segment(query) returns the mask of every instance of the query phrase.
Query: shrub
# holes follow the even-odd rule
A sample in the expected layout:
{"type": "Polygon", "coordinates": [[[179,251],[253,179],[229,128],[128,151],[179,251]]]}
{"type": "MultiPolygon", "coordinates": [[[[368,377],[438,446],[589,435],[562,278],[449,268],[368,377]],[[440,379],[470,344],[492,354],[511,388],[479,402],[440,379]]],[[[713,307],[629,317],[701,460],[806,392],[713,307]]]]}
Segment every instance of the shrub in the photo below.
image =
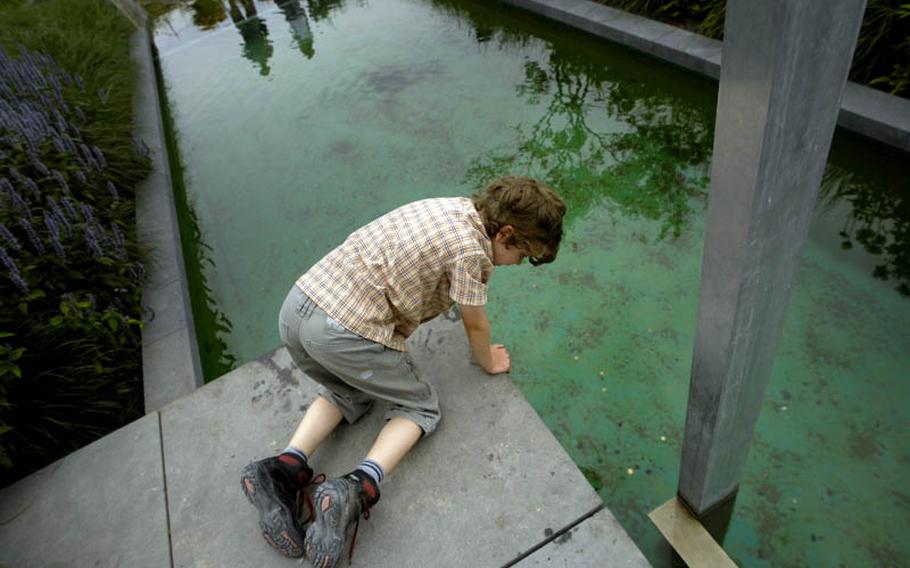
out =
{"type": "MultiPolygon", "coordinates": [[[[905,0],[868,0],[850,72],[850,79],[902,97],[910,97],[910,4],[905,0]]],[[[598,0],[600,3],[676,25],[715,39],[722,39],[726,0],[702,0],[695,3],[677,0],[598,0]]]]}
{"type": "Polygon", "coordinates": [[[148,174],[149,162],[143,143],[131,139],[133,75],[129,51],[130,26],[109,4],[99,0],[74,0],[30,5],[15,3],[0,10],[0,135],[0,287],[0,480],[3,485],[142,415],[140,301],[143,268],[135,232],[134,185],[148,174]],[[20,42],[14,57],[9,45],[20,42]]]}

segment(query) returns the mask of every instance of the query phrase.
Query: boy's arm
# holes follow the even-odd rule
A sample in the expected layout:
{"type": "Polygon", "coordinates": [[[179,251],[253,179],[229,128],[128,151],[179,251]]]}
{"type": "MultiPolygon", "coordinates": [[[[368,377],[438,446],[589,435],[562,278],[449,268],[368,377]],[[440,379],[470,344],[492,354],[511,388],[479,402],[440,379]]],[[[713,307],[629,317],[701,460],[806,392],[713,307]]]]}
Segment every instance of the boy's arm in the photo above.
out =
{"type": "Polygon", "coordinates": [[[489,374],[506,373],[510,367],[510,359],[504,345],[490,345],[491,333],[491,327],[483,306],[460,305],[463,322],[474,356],[482,368],[489,374]]]}

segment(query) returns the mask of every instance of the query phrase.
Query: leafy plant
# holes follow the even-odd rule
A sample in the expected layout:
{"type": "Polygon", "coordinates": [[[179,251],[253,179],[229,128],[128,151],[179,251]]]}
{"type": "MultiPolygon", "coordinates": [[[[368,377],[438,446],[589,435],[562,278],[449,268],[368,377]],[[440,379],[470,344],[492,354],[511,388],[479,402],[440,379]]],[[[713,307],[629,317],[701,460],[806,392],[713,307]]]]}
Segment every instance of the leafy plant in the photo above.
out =
{"type": "MultiPolygon", "coordinates": [[[[910,4],[903,0],[869,0],[865,12],[850,73],[850,79],[907,98],[910,94],[910,4]]],[[[675,0],[597,0],[601,3],[625,11],[656,19],[716,39],[723,39],[725,9],[725,0],[705,0],[697,1],[675,0]]]]}
{"type": "Polygon", "coordinates": [[[0,434],[0,480],[5,484],[142,415],[140,315],[140,286],[144,272],[134,228],[134,185],[148,173],[149,162],[144,144],[132,139],[132,63],[129,56],[130,25],[108,4],[99,0],[74,0],[70,2],[8,3],[0,11],[0,261],[0,434]]]}

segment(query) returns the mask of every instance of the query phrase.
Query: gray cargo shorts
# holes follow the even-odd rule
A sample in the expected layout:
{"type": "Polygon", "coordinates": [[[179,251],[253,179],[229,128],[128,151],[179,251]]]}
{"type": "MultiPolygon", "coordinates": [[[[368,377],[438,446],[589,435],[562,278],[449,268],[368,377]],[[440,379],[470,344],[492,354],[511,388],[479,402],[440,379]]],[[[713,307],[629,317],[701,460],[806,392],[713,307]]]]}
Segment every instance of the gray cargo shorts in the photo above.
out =
{"type": "Polygon", "coordinates": [[[431,385],[422,381],[417,367],[410,354],[392,349],[351,332],[333,320],[294,284],[283,304],[279,316],[279,329],[281,338],[298,367],[319,385],[317,393],[339,408],[347,422],[353,423],[369,410],[375,400],[386,401],[390,407],[384,418],[400,416],[419,424],[426,436],[434,431],[441,417],[436,390],[431,385]]]}

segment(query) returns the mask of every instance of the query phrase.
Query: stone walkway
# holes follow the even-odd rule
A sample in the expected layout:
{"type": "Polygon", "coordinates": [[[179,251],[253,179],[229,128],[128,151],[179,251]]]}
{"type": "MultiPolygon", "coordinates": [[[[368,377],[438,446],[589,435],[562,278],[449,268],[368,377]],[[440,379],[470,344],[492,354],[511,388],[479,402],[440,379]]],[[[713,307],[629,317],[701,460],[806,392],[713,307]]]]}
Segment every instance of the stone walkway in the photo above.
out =
{"type": "MultiPolygon", "coordinates": [[[[66,566],[164,566],[233,567],[295,564],[273,552],[258,533],[255,510],[246,502],[239,485],[239,470],[245,463],[280,451],[314,396],[314,384],[294,367],[285,349],[278,349],[0,491],[0,565],[19,568],[66,566]]],[[[382,500],[368,521],[361,522],[353,566],[389,567],[578,566],[645,566],[649,564],[508,377],[490,377],[472,363],[461,323],[442,317],[422,328],[411,340],[414,356],[439,391],[445,417],[436,434],[419,444],[384,482],[382,500]]],[[[357,465],[381,426],[381,409],[376,409],[354,426],[341,426],[312,458],[315,469],[335,476],[357,465]]]]}

